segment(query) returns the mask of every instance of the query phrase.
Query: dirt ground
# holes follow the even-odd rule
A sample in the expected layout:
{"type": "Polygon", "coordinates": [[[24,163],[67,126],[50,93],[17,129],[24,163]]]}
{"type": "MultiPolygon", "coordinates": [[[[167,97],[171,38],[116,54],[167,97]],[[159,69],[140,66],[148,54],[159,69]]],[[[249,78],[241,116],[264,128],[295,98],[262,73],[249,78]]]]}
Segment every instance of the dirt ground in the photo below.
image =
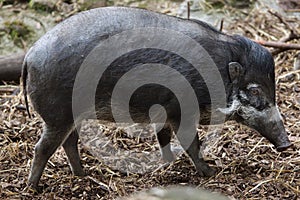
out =
{"type": "MultiPolygon", "coordinates": [[[[172,163],[145,173],[127,173],[113,169],[104,162],[95,158],[82,144],[79,145],[82,158],[82,164],[88,175],[82,178],[72,176],[67,160],[62,148],[58,150],[48,163],[39,184],[43,187],[43,192],[39,194],[34,194],[26,189],[26,184],[35,145],[41,135],[42,122],[39,116],[31,109],[33,117],[29,119],[25,109],[23,96],[18,84],[10,83],[0,86],[0,199],[109,199],[114,199],[147,189],[172,185],[189,185],[195,187],[204,188],[215,192],[219,192],[233,199],[300,199],[300,124],[299,120],[300,110],[300,70],[293,70],[294,59],[298,52],[294,50],[286,50],[280,53],[276,49],[270,48],[274,53],[274,57],[276,64],[277,102],[283,116],[285,125],[290,139],[294,146],[286,151],[281,153],[277,152],[271,144],[256,132],[238,124],[231,122],[226,123],[220,135],[219,142],[204,156],[211,166],[218,168],[218,172],[216,176],[209,178],[203,178],[198,176],[195,169],[189,159],[184,154],[172,163]]],[[[239,33],[256,40],[278,41],[293,32],[299,35],[300,31],[299,20],[291,17],[284,17],[265,9],[255,8],[242,18],[238,18],[225,32],[232,34],[239,33]]],[[[118,129],[113,129],[103,128],[103,132],[110,137],[122,141],[130,139],[118,129]]],[[[133,143],[144,151],[149,146],[156,146],[155,138],[150,138],[149,141],[141,141],[133,143]]],[[[202,127],[199,131],[202,140],[206,137],[206,127],[202,127]]],[[[289,41],[289,43],[300,44],[300,37],[289,41]]]]}

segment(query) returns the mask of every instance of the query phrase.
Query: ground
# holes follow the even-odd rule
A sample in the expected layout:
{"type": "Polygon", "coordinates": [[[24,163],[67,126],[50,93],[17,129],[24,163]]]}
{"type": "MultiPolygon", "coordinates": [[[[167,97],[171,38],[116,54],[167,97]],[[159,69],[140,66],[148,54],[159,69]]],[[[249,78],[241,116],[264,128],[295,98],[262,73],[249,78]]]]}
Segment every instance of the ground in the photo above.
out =
{"type": "MultiPolygon", "coordinates": [[[[61,147],[49,161],[40,182],[44,192],[38,194],[34,194],[26,189],[26,184],[32,158],[34,146],[41,134],[42,122],[39,116],[31,109],[33,117],[29,118],[25,111],[23,95],[18,84],[14,83],[8,83],[0,86],[0,199],[96,199],[114,199],[118,197],[126,196],[141,190],[172,185],[189,185],[221,193],[233,199],[299,199],[300,193],[300,124],[299,120],[300,110],[300,77],[299,70],[294,72],[293,67],[294,58],[297,52],[293,50],[278,53],[274,56],[276,64],[277,102],[283,116],[285,125],[290,139],[294,146],[283,153],[278,153],[270,143],[256,132],[233,122],[226,123],[216,143],[204,156],[211,166],[217,167],[218,173],[212,178],[203,178],[198,176],[194,167],[185,154],[180,156],[171,164],[143,173],[127,173],[114,169],[102,160],[96,159],[81,142],[79,146],[82,159],[82,164],[88,175],[82,178],[72,176],[65,155],[61,147]]],[[[249,15],[237,20],[225,31],[230,34],[239,33],[256,40],[278,40],[288,34],[291,27],[300,33],[300,28],[297,24],[297,19],[284,17],[284,18],[277,17],[266,9],[254,8],[249,15]]],[[[142,151],[157,152],[155,137],[145,141],[133,142],[119,129],[101,128],[108,137],[115,138],[115,143],[124,142],[133,148],[138,148],[142,151]]],[[[162,7],[156,6],[161,10],[168,10],[167,4],[178,5],[178,2],[164,1],[162,7]]],[[[206,136],[207,127],[200,127],[199,131],[202,141],[206,136]]],[[[299,43],[300,39],[293,39],[291,43],[299,43]]],[[[157,1],[159,6],[161,1],[157,1]]]]}

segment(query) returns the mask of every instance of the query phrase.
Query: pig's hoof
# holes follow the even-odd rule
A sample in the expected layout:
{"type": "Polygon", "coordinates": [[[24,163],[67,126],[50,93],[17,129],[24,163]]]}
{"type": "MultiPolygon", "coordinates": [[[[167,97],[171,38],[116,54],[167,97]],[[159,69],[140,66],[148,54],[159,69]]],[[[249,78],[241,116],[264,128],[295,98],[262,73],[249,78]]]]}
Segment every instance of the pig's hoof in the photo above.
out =
{"type": "Polygon", "coordinates": [[[163,161],[171,163],[172,162],[175,160],[175,157],[173,153],[169,153],[171,154],[164,154],[162,155],[162,159],[163,161]]]}
{"type": "Polygon", "coordinates": [[[73,174],[74,176],[83,177],[87,175],[84,171],[85,170],[77,170],[79,171],[74,171],[73,174]]]}
{"type": "Polygon", "coordinates": [[[38,186],[31,183],[28,183],[24,190],[31,193],[35,194],[42,193],[42,188],[38,186]]]}
{"type": "Polygon", "coordinates": [[[285,151],[286,150],[293,145],[289,142],[285,144],[277,147],[276,150],[279,152],[285,151]]]}
{"type": "Polygon", "coordinates": [[[210,177],[215,175],[217,171],[217,169],[212,167],[209,167],[208,165],[204,165],[206,166],[197,167],[197,171],[200,176],[205,177],[210,177]]]}
{"type": "Polygon", "coordinates": [[[164,162],[168,162],[170,163],[174,161],[175,160],[175,156],[172,151],[168,149],[169,150],[162,149],[161,153],[162,159],[164,162]]]}
{"type": "Polygon", "coordinates": [[[210,166],[208,171],[204,171],[206,172],[204,173],[206,177],[210,177],[215,175],[217,173],[217,169],[212,167],[211,168],[210,166]]]}

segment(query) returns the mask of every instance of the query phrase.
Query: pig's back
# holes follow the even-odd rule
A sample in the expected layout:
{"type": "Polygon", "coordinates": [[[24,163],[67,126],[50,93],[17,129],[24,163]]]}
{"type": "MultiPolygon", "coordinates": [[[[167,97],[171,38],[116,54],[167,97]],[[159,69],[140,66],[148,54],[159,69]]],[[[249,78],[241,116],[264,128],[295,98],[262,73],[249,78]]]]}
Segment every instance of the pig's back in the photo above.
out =
{"type": "Polygon", "coordinates": [[[208,36],[212,37],[218,35],[213,33],[213,29],[203,26],[191,21],[136,8],[116,7],[105,7],[82,12],[67,19],[57,25],[38,40],[30,50],[30,53],[26,56],[29,63],[35,62],[36,66],[43,66],[44,70],[49,65],[53,66],[53,62],[57,62],[63,65],[63,61],[72,56],[73,66],[80,63],[93,48],[106,38],[115,34],[128,30],[150,27],[153,28],[163,28],[180,32],[191,37],[208,36]]]}

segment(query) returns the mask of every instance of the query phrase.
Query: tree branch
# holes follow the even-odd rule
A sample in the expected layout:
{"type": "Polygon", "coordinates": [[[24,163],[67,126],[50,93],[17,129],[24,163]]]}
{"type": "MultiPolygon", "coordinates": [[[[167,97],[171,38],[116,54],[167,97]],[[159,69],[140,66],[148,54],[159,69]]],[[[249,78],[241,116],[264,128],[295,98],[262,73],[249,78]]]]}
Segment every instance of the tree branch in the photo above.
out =
{"type": "Polygon", "coordinates": [[[16,54],[5,56],[0,56],[0,81],[19,81],[21,75],[22,65],[25,54],[26,53],[18,53],[20,54],[16,54]]]}

